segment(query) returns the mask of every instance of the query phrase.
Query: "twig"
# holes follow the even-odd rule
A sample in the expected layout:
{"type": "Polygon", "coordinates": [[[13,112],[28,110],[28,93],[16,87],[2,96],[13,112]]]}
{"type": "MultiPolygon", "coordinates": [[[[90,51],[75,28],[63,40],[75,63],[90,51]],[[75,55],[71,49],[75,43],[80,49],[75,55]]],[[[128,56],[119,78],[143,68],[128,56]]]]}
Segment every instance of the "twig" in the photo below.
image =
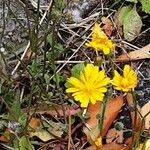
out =
{"type": "MultiPolygon", "coordinates": [[[[49,10],[52,4],[52,1],[54,0],[51,0],[47,8],[40,21],[39,25],[41,25],[45,18],[47,14],[47,13],[49,10]]],[[[22,55],[20,59],[21,59],[22,61],[25,56],[30,46],[30,41],[29,41],[25,49],[23,54],[22,55]]],[[[19,61],[13,70],[11,74],[14,75],[21,63],[20,61],[19,61]]]]}
{"type": "MultiPolygon", "coordinates": [[[[80,63],[78,64],[83,63],[86,61],[73,61],[63,60],[62,60],[55,61],[55,64],[65,64],[63,63],[72,64],[77,64],[80,63]]],[[[94,63],[92,60],[91,63],[94,63]]]]}
{"type": "Polygon", "coordinates": [[[71,144],[71,115],[69,113],[68,122],[68,148],[66,149],[70,150],[71,144]]]}

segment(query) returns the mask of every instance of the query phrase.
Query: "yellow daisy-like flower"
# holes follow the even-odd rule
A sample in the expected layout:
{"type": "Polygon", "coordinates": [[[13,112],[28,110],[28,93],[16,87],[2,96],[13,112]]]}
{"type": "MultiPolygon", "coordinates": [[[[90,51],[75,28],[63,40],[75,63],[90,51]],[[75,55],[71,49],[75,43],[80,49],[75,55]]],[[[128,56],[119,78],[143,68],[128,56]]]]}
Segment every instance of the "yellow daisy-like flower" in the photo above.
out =
{"type": "Polygon", "coordinates": [[[100,149],[98,150],[102,150],[102,137],[101,137],[97,138],[97,140],[95,142],[96,147],[100,149]]]}
{"type": "Polygon", "coordinates": [[[107,90],[106,86],[109,82],[111,80],[107,77],[105,77],[105,72],[104,70],[100,71],[99,70],[98,66],[94,66],[91,64],[87,64],[83,71],[80,72],[80,76],[79,78],[71,77],[68,80],[68,81],[72,86],[65,91],[68,93],[72,93],[72,95],[77,102],[78,100],[81,104],[81,107],[87,107],[88,103],[90,102],[95,105],[96,101],[102,101],[104,96],[104,94],[107,90]]]}
{"type": "Polygon", "coordinates": [[[126,92],[130,91],[130,90],[135,88],[137,84],[137,75],[135,71],[128,65],[125,65],[124,68],[123,72],[123,76],[121,76],[115,69],[114,73],[114,77],[112,83],[113,84],[115,89],[118,90],[120,90],[126,92]]]}
{"type": "Polygon", "coordinates": [[[109,40],[105,33],[102,31],[98,23],[95,23],[92,33],[92,38],[91,42],[84,44],[88,47],[91,47],[98,51],[104,51],[102,52],[106,55],[110,53],[111,49],[114,49],[115,47],[115,45],[111,42],[113,41],[109,40]]]}

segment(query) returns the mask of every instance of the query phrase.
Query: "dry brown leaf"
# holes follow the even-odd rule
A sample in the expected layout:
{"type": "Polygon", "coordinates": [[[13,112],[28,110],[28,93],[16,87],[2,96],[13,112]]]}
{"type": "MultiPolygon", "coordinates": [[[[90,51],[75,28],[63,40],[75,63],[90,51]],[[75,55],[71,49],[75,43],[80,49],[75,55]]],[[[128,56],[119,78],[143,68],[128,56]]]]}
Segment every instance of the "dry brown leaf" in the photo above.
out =
{"type": "Polygon", "coordinates": [[[5,134],[1,136],[0,137],[0,141],[3,142],[9,142],[9,140],[5,135],[9,134],[10,134],[9,128],[8,130],[7,128],[4,132],[4,133],[5,134]]]}
{"type": "Polygon", "coordinates": [[[127,146],[122,145],[124,144],[111,143],[109,144],[104,144],[103,146],[103,150],[126,150],[127,146]]]}
{"type": "Polygon", "coordinates": [[[97,150],[97,148],[94,144],[93,146],[90,146],[84,150],[97,150]]]}
{"type": "Polygon", "coordinates": [[[106,34],[106,35],[110,37],[112,33],[113,27],[112,26],[112,22],[110,21],[111,20],[105,17],[102,17],[101,20],[104,25],[103,28],[106,34]]]}
{"type": "Polygon", "coordinates": [[[62,128],[61,127],[62,124],[58,122],[59,123],[54,122],[49,120],[49,123],[45,122],[47,121],[42,121],[42,125],[39,119],[33,118],[30,123],[30,126],[34,127],[34,131],[30,131],[29,133],[30,137],[34,137],[34,136],[39,138],[41,140],[45,142],[47,142],[49,140],[57,138],[55,137],[60,138],[62,136],[63,132],[62,128]],[[45,129],[43,127],[44,125],[45,129]]]}
{"type": "Polygon", "coordinates": [[[86,134],[88,142],[92,145],[94,145],[95,142],[99,135],[99,131],[98,124],[97,113],[98,115],[101,106],[101,102],[97,102],[97,103],[93,105],[91,104],[89,104],[87,112],[89,113],[90,117],[86,122],[87,123],[87,127],[84,127],[83,129],[85,134],[86,134]],[[89,129],[90,127],[90,131],[89,129]]]}
{"type": "Polygon", "coordinates": [[[119,58],[116,58],[116,61],[131,61],[143,59],[150,59],[150,44],[149,44],[144,47],[138,50],[133,51],[128,54],[123,54],[117,57],[119,58]]]}
{"type": "Polygon", "coordinates": [[[122,107],[123,103],[123,97],[121,96],[119,96],[115,98],[111,98],[106,107],[104,122],[103,126],[102,135],[103,136],[105,136],[107,132],[113,121],[114,121],[122,107]]]}
{"type": "MultiPolygon", "coordinates": [[[[87,110],[91,117],[86,121],[87,127],[84,128],[84,132],[87,136],[87,138],[88,142],[89,142],[93,145],[96,140],[98,137],[100,133],[98,125],[97,113],[98,114],[100,110],[101,103],[97,103],[94,105],[90,104],[87,110]],[[89,129],[90,127],[90,131],[89,129]]],[[[104,119],[103,127],[102,132],[102,136],[105,136],[109,128],[114,120],[118,114],[123,104],[123,97],[121,96],[119,96],[115,98],[111,98],[108,102],[106,106],[106,109],[104,119]]]]}
{"type": "MultiPolygon", "coordinates": [[[[122,144],[111,143],[109,144],[105,144],[102,146],[102,150],[130,150],[127,148],[129,147],[122,144]]],[[[99,150],[95,147],[97,146],[91,146],[85,149],[86,150],[99,150]]]]}
{"type": "Polygon", "coordinates": [[[150,112],[150,101],[144,105],[141,109],[141,113],[144,118],[145,115],[147,115],[145,118],[145,129],[150,129],[150,113],[149,112],[150,112]],[[149,114],[148,113],[149,113],[149,114]],[[148,114],[148,115],[147,114],[148,114]]]}
{"type": "Polygon", "coordinates": [[[124,140],[123,135],[123,131],[121,131],[123,130],[119,131],[114,128],[113,128],[109,130],[108,131],[108,132],[106,136],[106,143],[112,143],[114,141],[116,143],[123,143],[123,138],[124,140]]]}

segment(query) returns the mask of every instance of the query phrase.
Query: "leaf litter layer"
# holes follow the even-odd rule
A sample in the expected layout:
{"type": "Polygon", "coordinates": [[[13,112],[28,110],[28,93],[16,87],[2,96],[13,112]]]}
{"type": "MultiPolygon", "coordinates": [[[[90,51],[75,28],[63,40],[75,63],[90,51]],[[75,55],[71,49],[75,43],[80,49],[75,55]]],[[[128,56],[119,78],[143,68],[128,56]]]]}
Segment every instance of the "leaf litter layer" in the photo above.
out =
{"type": "MultiPolygon", "coordinates": [[[[94,108],[93,112],[88,111],[90,106],[85,110],[80,108],[79,103],[74,102],[73,97],[65,94],[65,83],[67,78],[71,76],[71,69],[75,64],[82,63],[93,63],[106,69],[108,75],[112,75],[112,70],[107,58],[100,53],[95,52],[85,47],[85,43],[91,38],[91,30],[95,22],[99,22],[105,33],[108,33],[112,40],[116,42],[117,48],[114,53],[114,59],[126,54],[127,55],[145,46],[149,43],[148,39],[149,33],[149,14],[142,11],[143,10],[149,11],[147,7],[142,8],[140,3],[137,4],[136,9],[143,22],[140,34],[138,30],[135,39],[130,42],[123,34],[124,32],[117,28],[117,24],[114,17],[116,11],[122,6],[121,1],[117,2],[105,0],[103,3],[95,1],[85,1],[68,2],[65,11],[74,5],[72,11],[81,13],[80,20],[72,20],[77,22],[68,21],[64,19],[62,14],[63,4],[55,1],[52,3],[49,1],[40,4],[39,7],[35,1],[31,0],[27,3],[19,1],[9,1],[2,1],[0,9],[1,15],[0,33],[1,31],[1,71],[0,78],[1,111],[1,135],[0,139],[3,149],[19,148],[18,147],[30,149],[101,149],[101,145],[97,145],[95,139],[91,141],[96,135],[97,139],[101,133],[97,136],[99,129],[96,123],[92,122],[97,127],[92,131],[88,119],[93,119],[97,122],[100,118],[100,111],[103,107],[94,108]],[[90,137],[83,132],[83,127],[87,129],[90,133],[90,137]],[[21,63],[17,66],[19,58],[21,58],[21,63]],[[44,17],[44,14],[46,9],[49,10],[44,17]],[[37,23],[41,21],[42,22],[38,27],[37,23]],[[107,17],[105,22],[102,17],[107,17]],[[22,57],[26,49],[25,57],[22,57]]],[[[140,120],[135,124],[134,120],[135,116],[132,101],[130,97],[131,104],[127,104],[125,95],[124,97],[123,104],[106,104],[103,127],[102,131],[106,133],[103,137],[103,149],[107,149],[111,147],[115,149],[130,149],[135,142],[138,148],[138,142],[145,143],[148,136],[147,127],[143,130],[141,126],[141,120],[149,120],[144,118],[140,120]],[[118,136],[113,137],[114,140],[108,144],[108,134],[113,128],[124,133],[119,137],[123,139],[120,144],[117,140],[118,136]],[[113,105],[119,108],[114,112],[106,106],[113,108],[113,105]]],[[[127,61],[137,68],[139,82],[136,89],[137,101],[140,106],[144,106],[149,100],[149,59],[149,54],[145,53],[145,57],[132,61],[127,61]]],[[[126,62],[122,63],[112,59],[112,61],[117,69],[121,70],[126,62]]],[[[142,113],[142,111],[136,116],[149,113],[148,109],[146,112],[142,113]]],[[[128,6],[130,2],[123,2],[123,6],[128,6]]],[[[114,97],[121,93],[113,91],[114,97]]],[[[135,26],[130,26],[132,32],[135,26]]],[[[133,9],[134,3],[130,3],[133,9]]],[[[72,12],[71,15],[79,15],[72,12]]],[[[142,5],[146,2],[143,0],[142,5]]],[[[121,27],[121,30],[125,29],[121,27]]]]}

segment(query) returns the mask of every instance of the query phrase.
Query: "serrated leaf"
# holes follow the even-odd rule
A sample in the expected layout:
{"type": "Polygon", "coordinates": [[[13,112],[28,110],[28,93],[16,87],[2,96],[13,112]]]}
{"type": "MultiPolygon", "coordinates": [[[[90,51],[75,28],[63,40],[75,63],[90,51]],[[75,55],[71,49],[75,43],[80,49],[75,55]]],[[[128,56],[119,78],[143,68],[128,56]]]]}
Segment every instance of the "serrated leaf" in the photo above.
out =
{"type": "Polygon", "coordinates": [[[150,0],[141,0],[142,8],[143,11],[150,14],[150,0]]]}
{"type": "Polygon", "coordinates": [[[136,10],[136,9],[135,5],[131,11],[129,11],[129,12],[125,17],[123,23],[123,27],[124,37],[127,41],[131,41],[135,39],[139,34],[142,26],[142,22],[141,19],[136,10]]]}
{"type": "Polygon", "coordinates": [[[79,78],[80,74],[81,70],[82,72],[85,66],[83,65],[85,64],[77,64],[71,69],[71,73],[73,77],[79,78]]]}
{"type": "Polygon", "coordinates": [[[132,6],[130,5],[126,6],[125,6],[118,10],[118,17],[119,25],[122,26],[123,24],[124,19],[127,14],[132,10],[132,6]]]}

